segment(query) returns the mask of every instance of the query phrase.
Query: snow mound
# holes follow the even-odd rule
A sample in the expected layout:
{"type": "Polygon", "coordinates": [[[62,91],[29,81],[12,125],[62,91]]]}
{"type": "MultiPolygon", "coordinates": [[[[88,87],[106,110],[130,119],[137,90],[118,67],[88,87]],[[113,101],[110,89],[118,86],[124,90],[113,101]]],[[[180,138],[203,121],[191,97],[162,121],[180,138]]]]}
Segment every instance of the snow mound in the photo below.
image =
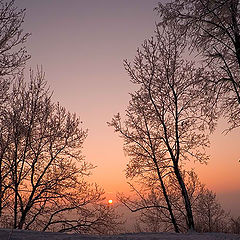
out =
{"type": "Polygon", "coordinates": [[[0,229],[0,240],[240,240],[240,235],[236,234],[214,233],[191,233],[187,234],[167,233],[131,233],[115,235],[101,236],[86,235],[76,234],[56,233],[50,232],[38,232],[32,231],[18,230],[0,229]]]}

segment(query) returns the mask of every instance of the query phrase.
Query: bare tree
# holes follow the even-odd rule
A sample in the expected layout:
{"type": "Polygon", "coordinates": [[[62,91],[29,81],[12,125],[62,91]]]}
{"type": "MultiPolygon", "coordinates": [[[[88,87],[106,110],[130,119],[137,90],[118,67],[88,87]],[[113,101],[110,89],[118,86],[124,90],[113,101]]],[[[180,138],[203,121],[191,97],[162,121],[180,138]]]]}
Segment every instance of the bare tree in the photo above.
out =
{"type": "MultiPolygon", "coordinates": [[[[166,154],[161,148],[161,140],[158,135],[158,130],[159,126],[152,120],[152,116],[149,114],[147,105],[144,104],[144,97],[138,94],[132,95],[132,99],[127,110],[127,119],[122,127],[120,115],[116,115],[115,117],[109,125],[114,127],[115,131],[119,132],[125,141],[124,151],[132,158],[127,166],[127,170],[126,175],[128,178],[141,177],[143,181],[153,179],[151,180],[157,179],[162,189],[164,201],[156,205],[146,201],[141,197],[143,201],[138,204],[133,204],[135,208],[131,208],[128,200],[128,204],[121,196],[120,201],[126,205],[132,212],[152,208],[161,208],[168,212],[170,217],[170,220],[176,233],[180,231],[179,230],[173,213],[171,204],[164,181],[165,181],[164,176],[168,174],[171,167],[168,159],[162,157],[166,154]]],[[[136,191],[132,185],[131,187],[136,191]]],[[[142,195],[138,192],[139,196],[142,195]]]]}
{"type": "Polygon", "coordinates": [[[214,119],[220,111],[227,118],[230,125],[229,130],[240,126],[240,51],[240,32],[239,23],[240,19],[239,4],[239,0],[185,0],[177,0],[170,3],[164,4],[159,3],[157,9],[161,17],[160,25],[168,25],[172,21],[177,22],[179,31],[186,37],[189,42],[190,49],[197,54],[203,62],[206,73],[208,73],[206,79],[207,86],[206,91],[209,96],[208,104],[210,103],[209,111],[214,119]]]}
{"type": "Polygon", "coordinates": [[[211,191],[207,189],[204,189],[201,194],[199,194],[198,198],[196,201],[195,209],[194,209],[196,225],[196,230],[200,232],[224,232],[228,231],[228,227],[229,215],[222,208],[222,207],[216,198],[216,194],[211,191]]]}
{"type": "Polygon", "coordinates": [[[51,99],[51,94],[46,86],[44,75],[40,70],[35,76],[31,70],[29,84],[24,83],[23,75],[20,75],[13,86],[5,116],[5,124],[2,128],[6,129],[2,134],[4,146],[5,146],[2,158],[2,182],[5,192],[2,191],[2,219],[7,220],[10,226],[14,228],[25,229],[89,232],[95,230],[101,232],[101,231],[114,230],[118,222],[115,217],[116,215],[112,209],[108,208],[101,204],[104,193],[102,189],[86,182],[85,177],[89,175],[93,167],[90,163],[85,162],[81,154],[81,150],[83,142],[86,137],[87,132],[80,128],[80,121],[75,114],[72,114],[58,104],[53,103],[51,99]],[[107,226],[102,222],[106,221],[107,226]]]}
{"type": "MultiPolygon", "coordinates": [[[[185,40],[177,30],[175,23],[165,28],[157,28],[156,35],[156,40],[153,38],[144,42],[141,49],[139,49],[132,65],[125,60],[125,67],[130,77],[132,82],[140,86],[140,90],[135,93],[133,97],[141,96],[141,106],[145,106],[143,110],[150,120],[157,126],[155,136],[161,144],[159,148],[163,154],[160,159],[164,161],[170,159],[173,171],[179,184],[184,202],[187,215],[189,229],[194,229],[194,222],[192,212],[191,205],[186,187],[182,177],[180,167],[183,162],[187,160],[194,159],[201,162],[206,162],[208,158],[205,153],[204,149],[208,144],[208,137],[202,131],[206,128],[205,116],[201,110],[202,82],[204,76],[202,76],[202,69],[195,69],[193,63],[183,59],[182,55],[184,54],[186,44],[185,40]]],[[[116,131],[121,133],[121,126],[115,123],[119,121],[115,117],[112,124],[116,131]]],[[[144,161],[144,157],[139,159],[140,162],[144,161]]],[[[131,127],[137,130],[136,125],[131,127]]],[[[128,129],[130,127],[124,123],[128,129]]],[[[124,143],[128,144],[127,139],[124,143]]]]}
{"type": "Polygon", "coordinates": [[[26,62],[30,57],[27,52],[23,44],[24,44],[30,34],[23,32],[22,25],[24,21],[25,13],[25,9],[19,10],[15,5],[15,0],[12,0],[8,2],[1,0],[0,3],[0,217],[2,213],[2,209],[7,204],[6,199],[8,198],[8,194],[5,194],[7,189],[9,188],[9,183],[6,184],[6,179],[9,173],[10,172],[6,169],[6,165],[4,161],[4,157],[7,147],[10,142],[9,127],[6,119],[7,117],[8,100],[10,84],[13,79],[17,73],[21,72],[26,62]]]}

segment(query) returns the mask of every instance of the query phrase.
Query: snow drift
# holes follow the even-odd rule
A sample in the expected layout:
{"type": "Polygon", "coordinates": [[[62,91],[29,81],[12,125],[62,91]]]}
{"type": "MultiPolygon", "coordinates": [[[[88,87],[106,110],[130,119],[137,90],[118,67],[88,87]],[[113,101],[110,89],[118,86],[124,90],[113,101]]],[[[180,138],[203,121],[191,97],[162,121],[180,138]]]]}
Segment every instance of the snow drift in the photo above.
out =
{"type": "Polygon", "coordinates": [[[100,236],[87,235],[75,234],[57,233],[51,232],[38,232],[32,231],[18,230],[0,229],[0,239],[3,240],[240,240],[240,235],[236,234],[216,233],[191,233],[187,234],[167,233],[129,233],[116,235],[100,236]]]}

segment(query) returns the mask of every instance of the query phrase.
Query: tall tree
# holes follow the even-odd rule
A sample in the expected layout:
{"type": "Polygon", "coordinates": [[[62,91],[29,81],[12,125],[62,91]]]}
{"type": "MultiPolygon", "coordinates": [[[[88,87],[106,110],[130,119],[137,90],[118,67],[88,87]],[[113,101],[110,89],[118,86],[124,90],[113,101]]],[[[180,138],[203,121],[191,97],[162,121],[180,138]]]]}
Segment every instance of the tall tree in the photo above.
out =
{"type": "MultiPolygon", "coordinates": [[[[134,204],[134,209],[129,207],[131,211],[135,211],[153,208],[155,207],[165,209],[169,213],[171,222],[176,233],[180,231],[179,230],[172,208],[164,181],[168,181],[163,178],[169,172],[170,164],[168,159],[164,158],[165,152],[161,148],[161,140],[158,135],[158,130],[159,126],[156,122],[152,121],[152,116],[148,110],[148,106],[141,95],[133,94],[126,113],[127,119],[122,127],[120,114],[115,117],[109,125],[114,127],[116,131],[120,133],[125,142],[125,150],[131,159],[127,167],[127,172],[126,176],[130,178],[140,177],[146,180],[150,174],[150,178],[157,178],[161,187],[165,201],[165,203],[156,205],[145,202],[138,207],[134,204]]],[[[129,206],[129,204],[125,205],[129,206]]]]}
{"type": "Polygon", "coordinates": [[[1,137],[0,146],[0,217],[2,213],[2,208],[6,205],[5,198],[6,194],[5,193],[8,187],[8,185],[2,183],[5,182],[8,172],[4,166],[3,157],[10,140],[10,135],[8,134],[9,126],[7,125],[6,114],[6,109],[8,108],[8,104],[9,90],[11,82],[18,73],[22,71],[26,62],[30,57],[27,53],[24,44],[30,34],[23,31],[22,26],[24,21],[25,13],[25,9],[19,10],[15,5],[15,0],[7,1],[0,0],[0,139],[1,137]]]}
{"type": "Polygon", "coordinates": [[[87,183],[84,176],[89,175],[92,165],[84,161],[81,152],[83,142],[86,137],[87,132],[80,128],[80,121],[75,114],[72,114],[58,104],[53,103],[51,99],[51,94],[46,86],[43,73],[38,71],[35,76],[31,71],[30,80],[28,84],[24,82],[23,75],[20,75],[13,86],[9,101],[8,107],[5,111],[5,132],[3,132],[1,141],[5,147],[2,156],[2,160],[1,171],[3,175],[2,184],[4,191],[1,196],[2,206],[2,219],[8,219],[8,225],[14,228],[23,229],[51,230],[66,231],[90,232],[92,231],[105,232],[118,226],[116,215],[113,210],[101,204],[103,197],[103,190],[97,186],[87,183]],[[108,227],[104,222],[108,223],[108,227]]]}
{"type": "MultiPolygon", "coordinates": [[[[163,154],[160,159],[163,161],[170,159],[172,168],[181,189],[187,215],[189,229],[194,229],[194,223],[191,205],[186,187],[180,169],[183,162],[187,160],[196,160],[202,162],[206,162],[208,158],[205,153],[204,149],[208,144],[208,137],[202,131],[206,127],[205,118],[201,110],[202,82],[204,77],[202,75],[202,69],[194,69],[194,63],[183,59],[186,44],[185,40],[176,28],[176,24],[172,24],[163,28],[157,28],[156,33],[156,37],[144,42],[141,49],[139,49],[135,58],[133,64],[125,61],[125,67],[133,83],[141,87],[132,97],[141,96],[142,104],[138,107],[145,106],[143,109],[151,122],[157,126],[155,136],[161,145],[160,149],[163,154]]],[[[117,132],[121,132],[121,124],[112,124],[117,132]]],[[[112,123],[119,121],[115,118],[112,123]]],[[[137,126],[130,126],[137,130],[137,126]]],[[[124,143],[128,144],[127,139],[124,143]]],[[[125,124],[128,130],[128,124],[125,124]]]]}
{"type": "Polygon", "coordinates": [[[212,117],[215,118],[217,113],[221,112],[227,119],[230,125],[228,130],[235,128],[240,126],[240,39],[240,30],[239,25],[240,19],[239,0],[179,0],[164,4],[159,3],[157,9],[161,17],[160,26],[164,26],[176,21],[178,30],[186,37],[189,42],[189,48],[198,55],[204,65],[206,73],[206,93],[210,96],[208,103],[211,103],[208,113],[212,114],[212,117]]]}

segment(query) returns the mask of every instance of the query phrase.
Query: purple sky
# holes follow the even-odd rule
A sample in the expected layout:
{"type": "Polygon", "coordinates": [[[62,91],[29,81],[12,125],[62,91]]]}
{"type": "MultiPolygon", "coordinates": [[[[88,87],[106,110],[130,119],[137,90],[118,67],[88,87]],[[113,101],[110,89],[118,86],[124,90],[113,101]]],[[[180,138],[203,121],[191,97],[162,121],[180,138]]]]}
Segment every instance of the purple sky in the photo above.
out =
{"type": "Polygon", "coordinates": [[[49,83],[54,92],[54,99],[58,101],[69,110],[78,114],[84,123],[84,127],[89,129],[89,135],[84,145],[84,152],[87,160],[98,166],[94,173],[94,177],[99,184],[105,185],[106,191],[111,191],[119,187],[120,182],[125,181],[123,172],[126,162],[122,149],[122,142],[106,124],[118,111],[123,112],[128,103],[129,97],[128,93],[134,90],[122,65],[124,58],[132,59],[141,43],[153,33],[155,21],[157,21],[157,14],[153,10],[157,4],[157,0],[123,0],[119,1],[115,0],[43,0],[39,1],[25,0],[17,0],[18,6],[27,10],[24,29],[33,34],[26,44],[32,57],[29,63],[30,67],[34,68],[38,65],[42,65],[49,83]]]}
{"type": "MultiPolygon", "coordinates": [[[[84,127],[89,129],[89,135],[84,145],[83,151],[87,160],[98,166],[93,172],[92,179],[104,187],[110,198],[117,192],[126,190],[124,183],[125,179],[123,171],[128,160],[123,154],[121,141],[111,128],[107,127],[106,122],[111,120],[112,116],[118,112],[123,113],[129,101],[129,94],[134,88],[124,70],[122,62],[125,58],[132,60],[140,44],[153,34],[155,21],[158,21],[158,15],[152,10],[157,4],[158,0],[19,0],[15,0],[18,7],[28,9],[23,30],[33,33],[27,43],[27,48],[32,57],[28,65],[35,70],[37,65],[41,65],[46,73],[46,78],[54,93],[54,99],[60,103],[72,112],[76,112],[84,123],[84,127]]],[[[218,131],[212,136],[213,144],[210,150],[211,160],[207,167],[196,165],[201,180],[218,193],[225,206],[230,208],[230,204],[240,213],[238,206],[240,199],[240,164],[236,161],[240,158],[239,141],[240,134],[236,131],[227,136],[221,134],[224,123],[221,123],[218,131]],[[227,199],[229,195],[233,196],[231,202],[227,199]]]]}

